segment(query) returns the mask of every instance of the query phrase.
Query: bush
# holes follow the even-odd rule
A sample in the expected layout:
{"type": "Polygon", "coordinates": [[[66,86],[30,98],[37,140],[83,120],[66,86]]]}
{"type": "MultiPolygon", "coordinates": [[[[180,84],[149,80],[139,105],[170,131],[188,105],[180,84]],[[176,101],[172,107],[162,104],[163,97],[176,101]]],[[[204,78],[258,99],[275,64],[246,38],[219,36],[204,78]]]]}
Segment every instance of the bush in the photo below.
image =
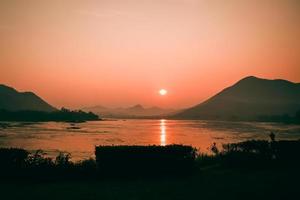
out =
{"type": "Polygon", "coordinates": [[[25,167],[27,158],[28,158],[29,152],[23,149],[15,148],[0,148],[0,167],[1,169],[6,168],[21,168],[25,167]]]}
{"type": "Polygon", "coordinates": [[[117,175],[126,176],[145,176],[162,175],[166,176],[170,175],[172,176],[180,174],[187,174],[193,170],[195,162],[196,151],[193,147],[189,146],[179,145],[168,145],[166,146],[100,146],[96,147],[96,161],[99,168],[104,174],[108,174],[111,176],[117,175]]]}
{"type": "Polygon", "coordinates": [[[53,160],[47,156],[41,149],[32,154],[25,150],[16,148],[0,148],[0,178],[5,178],[10,179],[14,178],[25,179],[51,180],[72,179],[93,179],[103,177],[107,178],[116,177],[123,177],[127,178],[136,177],[176,177],[193,173],[198,168],[206,168],[217,167],[228,168],[226,167],[241,169],[246,168],[250,169],[261,168],[271,169],[275,167],[281,168],[287,170],[292,167],[298,169],[300,166],[300,141],[275,141],[271,142],[259,140],[252,140],[243,142],[223,145],[223,150],[214,155],[197,154],[197,150],[190,146],[180,145],[154,146],[99,146],[95,148],[96,160],[92,159],[85,160],[74,163],[70,161],[71,155],[67,153],[61,153],[53,160]]]}
{"type": "Polygon", "coordinates": [[[71,165],[70,158],[71,160],[71,155],[70,153],[66,153],[60,152],[58,156],[56,157],[55,161],[55,165],[62,168],[65,168],[71,165]]]}
{"type": "Polygon", "coordinates": [[[223,145],[223,149],[224,149],[220,155],[221,159],[223,165],[234,167],[265,167],[280,166],[295,167],[300,165],[300,161],[299,157],[300,153],[300,141],[274,141],[270,142],[262,140],[250,140],[243,142],[223,145]]]}
{"type": "Polygon", "coordinates": [[[48,158],[44,156],[46,155],[42,150],[38,150],[33,154],[29,155],[29,156],[26,161],[27,165],[31,168],[49,168],[54,166],[54,164],[51,158],[48,158]]]}

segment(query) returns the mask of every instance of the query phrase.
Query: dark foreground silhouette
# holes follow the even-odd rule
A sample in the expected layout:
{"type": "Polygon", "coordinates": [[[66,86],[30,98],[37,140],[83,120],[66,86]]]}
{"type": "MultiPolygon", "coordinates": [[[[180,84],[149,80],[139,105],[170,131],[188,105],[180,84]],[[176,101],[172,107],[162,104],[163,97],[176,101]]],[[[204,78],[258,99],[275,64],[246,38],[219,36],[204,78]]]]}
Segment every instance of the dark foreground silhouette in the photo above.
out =
{"type": "Polygon", "coordinates": [[[73,111],[63,108],[61,110],[53,111],[54,112],[34,111],[14,111],[0,110],[0,121],[28,121],[33,122],[54,121],[70,121],[79,122],[84,121],[99,120],[99,116],[91,112],[84,112],[80,110],[76,111],[73,111]]]}
{"type": "Polygon", "coordinates": [[[218,150],[216,146],[212,146],[213,155],[197,154],[194,148],[182,145],[154,146],[102,146],[96,147],[96,159],[89,159],[74,163],[70,161],[70,154],[61,153],[54,159],[45,157],[42,151],[38,151],[32,154],[22,149],[0,149],[0,187],[2,191],[1,195],[10,199],[31,198],[54,199],[97,199],[101,198],[118,199],[228,199],[275,199],[290,198],[296,193],[300,176],[299,170],[300,164],[300,141],[276,141],[253,140],[244,142],[224,145],[222,150],[218,150]]]}

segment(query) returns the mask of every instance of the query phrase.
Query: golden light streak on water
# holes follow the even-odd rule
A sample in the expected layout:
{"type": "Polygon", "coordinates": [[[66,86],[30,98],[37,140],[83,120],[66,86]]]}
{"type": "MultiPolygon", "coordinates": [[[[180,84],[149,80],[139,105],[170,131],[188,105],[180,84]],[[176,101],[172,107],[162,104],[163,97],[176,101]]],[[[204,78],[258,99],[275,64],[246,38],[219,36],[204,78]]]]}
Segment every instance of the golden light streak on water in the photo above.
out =
{"type": "Polygon", "coordinates": [[[166,121],[165,119],[161,119],[160,122],[160,142],[161,146],[165,146],[166,144],[166,121]]]}

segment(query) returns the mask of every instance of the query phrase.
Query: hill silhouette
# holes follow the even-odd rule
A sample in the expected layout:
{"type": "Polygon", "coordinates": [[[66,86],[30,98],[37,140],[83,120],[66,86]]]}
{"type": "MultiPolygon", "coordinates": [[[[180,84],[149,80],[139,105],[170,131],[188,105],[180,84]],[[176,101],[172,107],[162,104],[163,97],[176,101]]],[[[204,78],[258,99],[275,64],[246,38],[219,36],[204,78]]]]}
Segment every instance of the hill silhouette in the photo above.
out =
{"type": "Polygon", "coordinates": [[[130,107],[122,108],[124,107],[114,108],[110,108],[102,106],[98,106],[82,108],[82,110],[87,111],[85,112],[90,112],[90,111],[100,115],[103,117],[120,118],[138,118],[162,116],[173,114],[178,111],[171,109],[166,109],[158,107],[152,107],[146,108],[140,104],[136,104],[136,105],[130,107]]]}
{"type": "Polygon", "coordinates": [[[57,109],[49,104],[41,98],[35,94],[31,92],[19,92],[13,88],[5,85],[0,84],[0,110],[15,111],[26,111],[24,110],[37,111],[50,112],[57,111],[57,109]]]}
{"type": "Polygon", "coordinates": [[[263,120],[272,118],[274,116],[295,116],[296,112],[300,110],[300,84],[278,79],[276,80],[270,80],[258,78],[253,76],[249,76],[239,81],[232,86],[227,88],[204,102],[181,112],[173,116],[174,118],[191,119],[209,119],[232,120],[255,120],[259,119],[263,120]]]}

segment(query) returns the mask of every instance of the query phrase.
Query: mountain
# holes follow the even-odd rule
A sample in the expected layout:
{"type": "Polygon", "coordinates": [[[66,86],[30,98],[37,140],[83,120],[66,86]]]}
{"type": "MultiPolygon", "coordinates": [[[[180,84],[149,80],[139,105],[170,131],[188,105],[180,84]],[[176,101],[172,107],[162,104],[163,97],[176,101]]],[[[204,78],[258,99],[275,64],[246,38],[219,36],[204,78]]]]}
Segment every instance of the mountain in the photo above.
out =
{"type": "Polygon", "coordinates": [[[105,113],[110,112],[110,109],[106,107],[100,105],[96,105],[98,106],[86,107],[80,109],[84,111],[91,112],[89,111],[96,113],[105,113]]]}
{"type": "Polygon", "coordinates": [[[145,111],[145,109],[142,105],[139,104],[135,105],[124,110],[127,110],[127,112],[132,113],[140,113],[145,111]]]}
{"type": "Polygon", "coordinates": [[[165,109],[157,107],[152,107],[146,108],[139,104],[133,106],[125,108],[120,107],[118,108],[109,108],[102,106],[96,106],[84,108],[81,109],[88,112],[90,111],[95,113],[98,114],[103,117],[116,118],[144,118],[164,116],[168,115],[173,114],[177,111],[176,110],[170,109],[165,109]]]}
{"type": "Polygon", "coordinates": [[[57,109],[50,105],[42,99],[35,94],[31,92],[19,92],[12,88],[5,85],[0,85],[0,110],[15,111],[27,110],[34,111],[42,111],[49,112],[56,111],[57,109]]]}
{"type": "Polygon", "coordinates": [[[276,80],[271,80],[263,79],[252,76],[250,76],[239,81],[232,86],[227,88],[204,102],[174,115],[173,118],[192,119],[209,119],[232,120],[236,119],[239,120],[254,120],[268,116],[295,115],[300,109],[300,84],[278,79],[276,80]]]}

